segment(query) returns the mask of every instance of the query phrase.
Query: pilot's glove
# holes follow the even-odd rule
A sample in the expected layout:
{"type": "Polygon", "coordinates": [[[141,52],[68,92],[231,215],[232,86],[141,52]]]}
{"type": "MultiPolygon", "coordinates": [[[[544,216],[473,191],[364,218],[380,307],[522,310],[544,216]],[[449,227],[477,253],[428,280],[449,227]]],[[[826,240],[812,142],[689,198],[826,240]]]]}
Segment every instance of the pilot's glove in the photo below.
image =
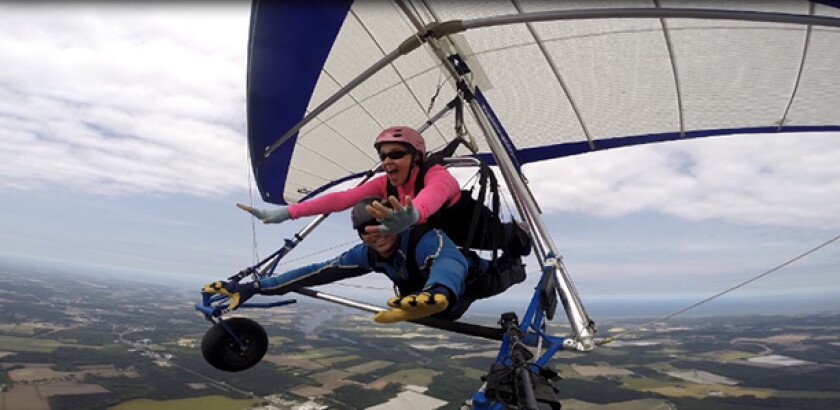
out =
{"type": "Polygon", "coordinates": [[[422,291],[402,298],[398,297],[389,299],[387,303],[392,309],[380,312],[375,315],[374,320],[379,323],[391,323],[408,320],[414,320],[433,315],[445,311],[449,305],[453,293],[447,287],[440,285],[434,285],[422,291]]]}
{"type": "Polygon", "coordinates": [[[237,202],[237,207],[246,211],[266,224],[273,223],[280,223],[292,218],[286,206],[281,206],[277,209],[273,210],[265,210],[254,208],[237,202]]]}
{"type": "Polygon", "coordinates": [[[416,223],[419,219],[420,215],[416,208],[412,206],[410,206],[398,211],[394,211],[391,215],[381,220],[380,230],[380,234],[386,235],[391,234],[397,234],[407,229],[416,223]]]}
{"type": "Polygon", "coordinates": [[[258,281],[243,283],[232,281],[227,282],[223,281],[217,281],[206,285],[202,288],[202,292],[206,294],[220,294],[230,298],[230,303],[228,309],[233,310],[237,309],[240,305],[244,303],[260,291],[260,286],[258,281]]]}
{"type": "Polygon", "coordinates": [[[392,196],[388,198],[390,208],[387,204],[375,202],[365,207],[371,215],[380,221],[381,224],[373,227],[367,228],[367,232],[377,232],[383,235],[397,234],[407,229],[416,223],[420,218],[419,211],[414,207],[410,196],[405,197],[406,204],[404,208],[399,202],[396,197],[392,196]]]}

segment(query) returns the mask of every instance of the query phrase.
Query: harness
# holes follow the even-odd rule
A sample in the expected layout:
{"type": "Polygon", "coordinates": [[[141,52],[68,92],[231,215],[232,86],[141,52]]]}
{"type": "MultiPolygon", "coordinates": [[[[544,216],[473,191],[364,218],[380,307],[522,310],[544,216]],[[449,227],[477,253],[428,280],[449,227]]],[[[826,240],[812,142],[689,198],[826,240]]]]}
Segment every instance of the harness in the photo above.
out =
{"type": "MultiPolygon", "coordinates": [[[[416,225],[415,229],[423,225],[427,225],[443,230],[455,244],[462,248],[477,248],[493,250],[492,260],[496,260],[502,239],[501,224],[499,217],[500,200],[498,189],[498,183],[494,173],[484,161],[479,160],[479,175],[477,199],[473,198],[473,189],[467,190],[461,190],[461,195],[458,201],[453,204],[448,204],[429,216],[424,224],[416,225]],[[484,238],[475,238],[475,231],[481,226],[484,236],[490,237],[489,241],[484,238]],[[485,204],[488,189],[490,189],[492,209],[488,208],[485,204]]],[[[426,174],[431,167],[443,164],[445,158],[453,156],[459,144],[465,144],[464,140],[459,137],[450,142],[440,151],[430,154],[420,167],[415,182],[414,191],[415,195],[423,189],[426,174]]],[[[397,189],[388,179],[386,188],[388,196],[398,197],[397,189]]]]}
{"type": "MultiPolygon", "coordinates": [[[[428,278],[422,271],[416,260],[416,251],[420,241],[426,234],[436,228],[428,224],[421,224],[411,228],[408,232],[406,244],[400,243],[400,248],[405,250],[405,268],[407,272],[407,278],[399,281],[395,280],[394,282],[399,295],[407,295],[422,290],[428,278]]],[[[459,247],[459,251],[468,259],[470,267],[466,280],[468,283],[478,278],[484,273],[480,268],[479,264],[472,261],[471,251],[459,247]]],[[[374,250],[369,248],[367,257],[370,266],[376,271],[378,271],[377,264],[378,257],[374,250]]],[[[406,236],[401,236],[401,239],[406,238],[406,236]]]]}

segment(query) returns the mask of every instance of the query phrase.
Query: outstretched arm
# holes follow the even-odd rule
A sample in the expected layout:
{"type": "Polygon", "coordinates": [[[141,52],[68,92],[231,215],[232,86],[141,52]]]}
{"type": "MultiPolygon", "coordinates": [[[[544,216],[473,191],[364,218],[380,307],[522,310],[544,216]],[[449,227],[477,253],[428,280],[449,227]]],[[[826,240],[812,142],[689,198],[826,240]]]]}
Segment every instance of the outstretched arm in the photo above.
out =
{"type": "Polygon", "coordinates": [[[281,294],[303,287],[321,285],[366,274],[371,271],[367,258],[367,248],[363,245],[358,245],[341,255],[331,260],[302,267],[288,271],[278,275],[259,280],[260,293],[281,294]]]}
{"type": "Polygon", "coordinates": [[[218,281],[205,285],[201,291],[207,294],[220,294],[230,298],[229,310],[234,310],[256,294],[283,294],[305,286],[315,286],[365,274],[371,271],[367,258],[367,248],[362,245],[358,245],[338,257],[331,260],[291,270],[281,274],[251,282],[240,283],[235,281],[218,281]]]}
{"type": "Polygon", "coordinates": [[[290,215],[294,219],[303,217],[337,212],[349,209],[362,199],[371,196],[384,197],[386,194],[386,185],[384,176],[379,176],[359,186],[343,191],[326,194],[300,203],[294,204],[289,206],[290,215]]]}
{"type": "Polygon", "coordinates": [[[346,210],[362,199],[369,196],[376,196],[383,197],[386,191],[384,177],[373,179],[362,185],[343,191],[326,194],[301,203],[285,206],[280,206],[275,209],[258,209],[238,202],[236,206],[244,210],[265,223],[281,223],[289,219],[296,219],[301,217],[325,214],[346,210]]]}

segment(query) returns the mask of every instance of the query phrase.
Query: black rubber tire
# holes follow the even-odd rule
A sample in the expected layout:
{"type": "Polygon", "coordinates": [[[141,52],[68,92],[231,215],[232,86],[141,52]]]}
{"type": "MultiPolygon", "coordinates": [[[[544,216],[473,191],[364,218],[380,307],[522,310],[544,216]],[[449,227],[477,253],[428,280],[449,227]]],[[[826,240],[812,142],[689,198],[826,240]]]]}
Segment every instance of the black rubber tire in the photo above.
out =
{"type": "Polygon", "coordinates": [[[214,367],[221,370],[231,372],[239,372],[250,368],[259,363],[266,353],[268,346],[268,337],[263,327],[253,320],[245,318],[232,318],[223,321],[233,332],[236,336],[245,346],[244,351],[230,334],[226,331],[221,322],[214,325],[206,332],[202,340],[201,349],[205,360],[214,367]]]}

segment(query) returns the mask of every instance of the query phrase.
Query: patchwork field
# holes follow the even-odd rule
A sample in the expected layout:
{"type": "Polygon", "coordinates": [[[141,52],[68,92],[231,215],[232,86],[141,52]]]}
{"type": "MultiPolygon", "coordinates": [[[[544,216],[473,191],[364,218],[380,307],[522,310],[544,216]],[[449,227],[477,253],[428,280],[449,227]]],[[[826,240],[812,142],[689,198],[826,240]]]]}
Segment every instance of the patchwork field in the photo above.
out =
{"type": "Polygon", "coordinates": [[[487,370],[480,370],[472,368],[466,367],[457,367],[463,371],[465,376],[471,379],[478,380],[479,380],[484,376],[487,374],[487,370]]]}
{"type": "Polygon", "coordinates": [[[109,391],[100,385],[92,384],[60,383],[53,383],[51,384],[39,385],[38,389],[42,396],[48,397],[60,395],[78,395],[104,393],[109,391]]]}
{"type": "Polygon", "coordinates": [[[63,344],[59,341],[48,339],[34,339],[27,337],[8,336],[0,335],[0,348],[6,351],[23,352],[38,352],[47,353],[52,352],[57,348],[63,344]]]}
{"type": "Polygon", "coordinates": [[[690,371],[676,371],[666,373],[670,376],[699,384],[716,385],[725,385],[730,386],[738,384],[740,381],[703,371],[697,371],[694,370],[690,371]]]}
{"type": "Polygon", "coordinates": [[[295,394],[304,397],[316,397],[326,395],[331,393],[338,387],[350,384],[358,384],[345,379],[353,374],[341,370],[333,369],[324,372],[311,375],[309,377],[318,382],[322,386],[315,386],[303,385],[295,387],[289,391],[295,394]]]}
{"type": "Polygon", "coordinates": [[[162,400],[164,401],[146,399],[132,400],[111,408],[110,410],[174,410],[191,409],[214,410],[239,410],[259,404],[258,400],[236,400],[217,395],[196,398],[173,400],[162,400]]]}
{"type": "MultiPolygon", "coordinates": [[[[168,298],[156,288],[140,292],[135,283],[123,292],[110,280],[106,288],[73,286],[57,276],[48,289],[38,285],[39,298],[20,297],[33,289],[1,295],[26,308],[0,319],[0,382],[7,391],[0,392],[0,410],[44,410],[60,396],[62,407],[141,410],[164,409],[246,409],[265,401],[276,408],[329,408],[418,409],[453,408],[474,393],[497,353],[497,344],[409,325],[373,326],[368,315],[354,322],[352,315],[324,314],[322,308],[302,310],[276,321],[289,323],[289,329],[269,329],[271,344],[264,363],[245,372],[231,373],[210,370],[198,347],[207,327],[182,294],[168,298]],[[193,397],[187,400],[132,400],[139,397],[156,398],[193,397]],[[55,307],[40,301],[51,299],[63,302],[55,307]],[[64,349],[87,343],[86,349],[64,349]],[[313,331],[310,325],[317,322],[320,327],[313,331]],[[65,331],[49,332],[64,325],[65,331]],[[150,309],[163,304],[169,309],[150,309]],[[56,317],[61,323],[46,323],[56,317]]],[[[651,338],[612,343],[587,354],[561,350],[548,365],[564,377],[556,385],[562,391],[563,410],[653,410],[677,408],[788,408],[827,409],[840,408],[840,385],[837,381],[840,318],[839,314],[810,317],[726,319],[726,323],[699,319],[681,327],[653,328],[651,338]]],[[[17,280],[5,279],[0,270],[0,291],[22,285],[17,280]]],[[[616,327],[633,328],[633,320],[616,327]]],[[[257,311],[266,319],[275,313],[257,311]]]]}
{"type": "Polygon", "coordinates": [[[110,365],[104,366],[80,366],[80,371],[58,371],[51,368],[54,364],[26,364],[24,368],[15,369],[8,372],[9,377],[15,382],[31,383],[41,381],[56,381],[72,379],[80,380],[89,374],[107,377],[126,376],[131,377],[132,375],[137,376],[137,374],[132,372],[123,372],[110,365]]]}
{"type": "Polygon", "coordinates": [[[428,409],[430,410],[439,408],[447,404],[447,402],[439,399],[424,395],[422,393],[410,390],[406,390],[399,393],[398,395],[387,402],[379,405],[368,408],[368,410],[412,409],[428,409]]]}
{"type": "Polygon", "coordinates": [[[433,377],[441,373],[440,372],[422,368],[415,369],[398,371],[382,377],[382,379],[404,385],[411,385],[427,387],[431,384],[433,377]]]}
{"type": "Polygon", "coordinates": [[[338,356],[334,356],[315,359],[315,361],[327,367],[332,367],[341,364],[341,363],[360,359],[361,357],[357,355],[340,355],[338,356]]]}
{"type": "Polygon", "coordinates": [[[673,406],[666,401],[657,399],[643,399],[639,400],[627,401],[618,403],[604,404],[589,403],[577,400],[567,400],[563,401],[563,409],[566,410],[673,410],[673,406]]]}
{"type": "Polygon", "coordinates": [[[666,387],[676,386],[677,382],[672,382],[646,377],[632,377],[623,379],[623,386],[629,389],[644,391],[666,387]]]}
{"type": "Polygon", "coordinates": [[[754,353],[731,350],[733,351],[727,351],[711,352],[706,354],[698,355],[701,357],[707,358],[718,361],[725,362],[737,361],[752,358],[758,355],[754,353]]]}
{"type": "Polygon", "coordinates": [[[299,354],[292,356],[293,357],[312,360],[333,356],[343,355],[345,353],[341,350],[330,348],[311,348],[307,349],[305,353],[299,354]]]}
{"type": "Polygon", "coordinates": [[[475,352],[456,355],[451,356],[452,359],[459,359],[480,358],[488,358],[495,359],[498,355],[498,350],[489,350],[487,351],[475,352]]]}
{"type": "Polygon", "coordinates": [[[9,333],[26,336],[33,334],[35,330],[38,326],[32,323],[21,323],[19,324],[0,324],[0,332],[9,333]]]}
{"type": "Polygon", "coordinates": [[[42,396],[38,391],[36,385],[16,385],[7,392],[3,394],[3,399],[0,403],[3,410],[49,410],[49,405],[46,397],[42,396]]]}
{"type": "Polygon", "coordinates": [[[753,396],[760,399],[765,399],[773,396],[774,390],[753,388],[742,388],[734,386],[699,384],[693,384],[682,386],[671,386],[658,388],[646,389],[644,390],[671,397],[682,397],[703,398],[713,396],[742,397],[749,396],[753,396]]]}
{"type": "Polygon", "coordinates": [[[789,366],[797,366],[814,364],[815,363],[780,355],[768,355],[766,356],[754,357],[747,359],[748,362],[762,364],[772,366],[780,366],[784,367],[789,366]]]}
{"type": "Polygon", "coordinates": [[[780,335],[776,335],[764,338],[738,338],[733,340],[733,343],[748,343],[752,342],[776,344],[781,344],[786,345],[799,343],[809,338],[809,335],[799,334],[782,334],[780,335]]]}
{"type": "Polygon", "coordinates": [[[345,371],[356,374],[364,374],[387,367],[393,364],[392,362],[379,360],[376,360],[368,362],[362,364],[350,367],[345,369],[345,371]]]}
{"type": "Polygon", "coordinates": [[[616,367],[602,365],[602,366],[571,365],[572,369],[582,376],[586,377],[605,376],[627,376],[633,373],[629,370],[616,367]]]}
{"type": "Polygon", "coordinates": [[[63,383],[53,383],[49,384],[16,384],[7,392],[3,393],[0,402],[0,409],[7,410],[50,410],[48,399],[49,397],[59,395],[79,395],[101,393],[107,393],[108,390],[99,385],[91,384],[63,383]]]}
{"type": "Polygon", "coordinates": [[[311,360],[297,357],[274,355],[267,354],[262,360],[281,366],[293,367],[306,370],[313,370],[323,368],[323,365],[311,360]]]}

